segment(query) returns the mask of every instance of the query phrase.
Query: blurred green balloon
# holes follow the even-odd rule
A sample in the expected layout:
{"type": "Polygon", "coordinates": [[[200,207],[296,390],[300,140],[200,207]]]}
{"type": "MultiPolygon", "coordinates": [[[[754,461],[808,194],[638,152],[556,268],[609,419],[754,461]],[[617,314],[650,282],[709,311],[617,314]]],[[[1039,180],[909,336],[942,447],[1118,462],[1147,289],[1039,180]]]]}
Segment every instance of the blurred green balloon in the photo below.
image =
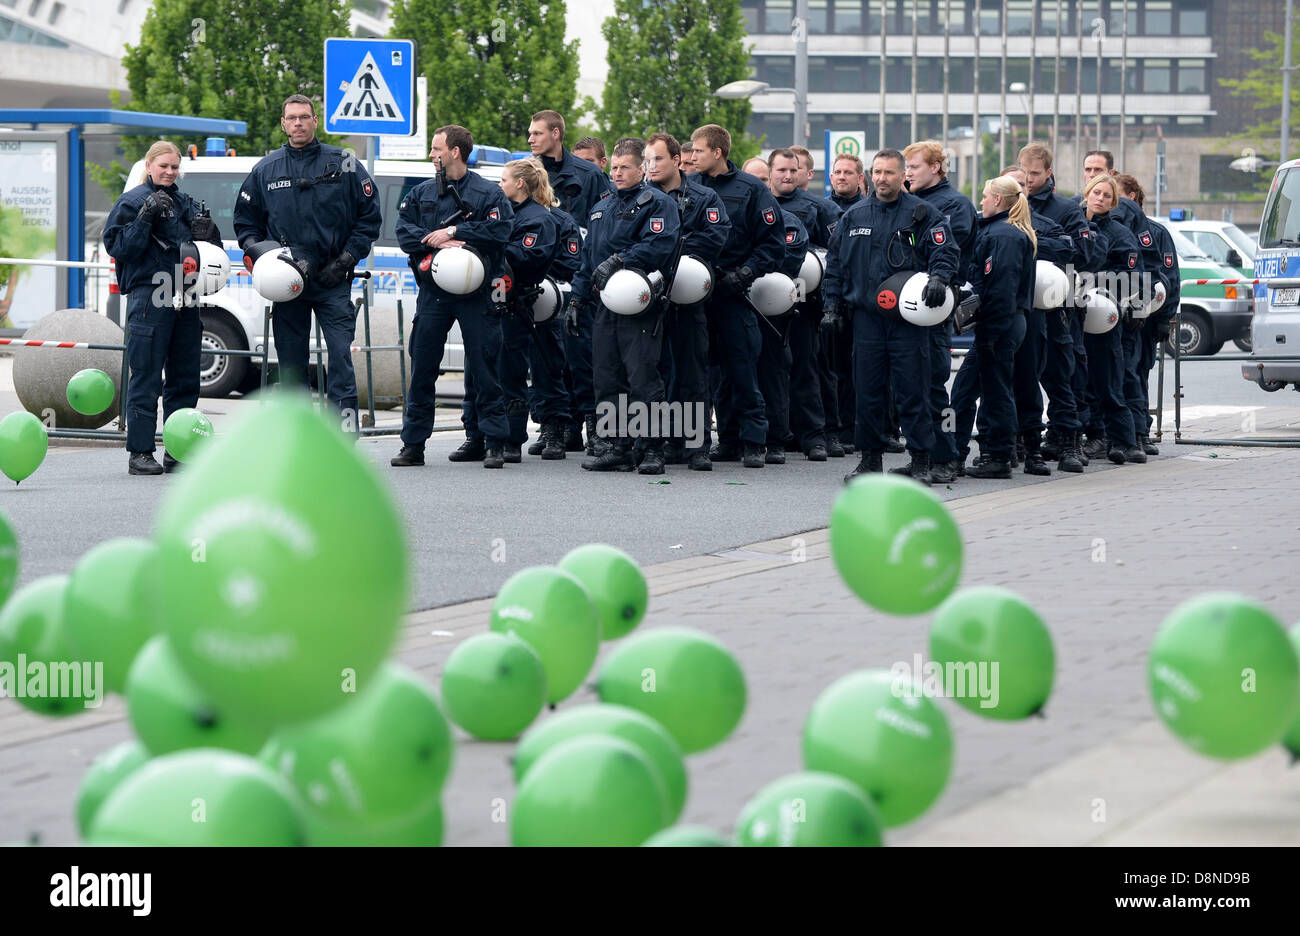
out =
{"type": "Polygon", "coordinates": [[[103,667],[78,655],[69,640],[62,620],[68,575],[39,577],[16,592],[0,611],[0,694],[16,698],[19,703],[39,714],[50,716],[68,716],[102,705],[104,693],[103,667]]]}
{"type": "Polygon", "coordinates": [[[437,804],[453,758],[451,730],[433,692],[416,674],[401,665],[386,663],[368,685],[361,685],[355,699],[312,722],[283,729],[271,737],[258,759],[287,777],[304,802],[308,839],[314,844],[363,844],[381,829],[392,831],[413,816],[427,814],[431,804],[437,804]]]}
{"type": "Polygon", "coordinates": [[[288,782],[253,758],[227,751],[202,749],[172,753],[152,760],[137,769],[109,794],[92,821],[87,844],[158,846],[290,846],[306,844],[299,804],[288,782]]]}
{"type": "Polygon", "coordinates": [[[234,718],[197,685],[183,667],[167,637],[160,634],[147,642],[134,661],[126,679],[124,693],[132,726],[145,746],[153,756],[194,748],[218,748],[252,755],[261,750],[271,732],[269,726],[255,720],[234,718]]]}
{"type": "MultiPolygon", "coordinates": [[[[1297,711],[1296,715],[1284,736],[1282,742],[1293,758],[1293,762],[1300,759],[1300,711],[1297,711]]],[[[1290,639],[1294,650],[1298,658],[1300,658],[1300,624],[1297,624],[1290,632],[1290,639]]]]}
{"type": "Polygon", "coordinates": [[[642,712],[662,724],[689,755],[720,743],[734,730],[743,715],[746,702],[745,677],[736,659],[720,642],[706,634],[686,628],[664,627],[642,632],[615,649],[604,661],[597,676],[596,688],[602,702],[624,705],[642,712]]]}
{"type": "Polygon", "coordinates": [[[20,556],[20,552],[13,529],[4,514],[0,512],[0,605],[4,604],[9,598],[17,582],[20,556]]]}
{"type": "Polygon", "coordinates": [[[497,741],[513,739],[531,724],[546,703],[547,677],[540,655],[517,635],[488,632],[470,637],[457,646],[446,662],[441,682],[441,693],[449,718],[469,734],[482,740],[497,741]]]}
{"type": "Polygon", "coordinates": [[[1156,712],[1175,735],[1201,754],[1224,759],[1246,758],[1280,741],[1290,725],[1300,702],[1300,663],[1285,631],[1269,611],[1239,594],[1219,592],[1203,594],[1180,605],[1168,616],[1154,640],[1148,663],[1148,677],[1156,712]]]}
{"type": "Polygon", "coordinates": [[[558,565],[579,580],[596,606],[600,620],[602,640],[612,640],[626,635],[638,626],[646,612],[649,596],[644,574],[632,556],[615,547],[603,544],[588,544],[572,550],[562,558],[558,565]]]}
{"type": "Polygon", "coordinates": [[[160,507],[157,524],[161,624],[186,670],[224,711],[279,725],[311,719],[351,699],[345,682],[365,685],[392,647],[407,600],[407,556],[404,531],[388,493],[352,445],[302,398],[265,402],[233,431],[215,440],[204,458],[176,479],[160,507]]]}
{"type": "Polygon", "coordinates": [[[977,715],[1000,720],[1024,719],[1041,711],[1051,693],[1055,674],[1055,656],[1051,636],[1038,613],[1015,592],[995,586],[982,586],[961,590],[939,607],[928,639],[932,661],[945,668],[940,692],[977,715]]]}
{"type": "Polygon", "coordinates": [[[925,613],[940,604],[956,588],[962,571],[963,547],[959,528],[942,502],[927,489],[902,476],[874,474],[859,477],[841,491],[833,505],[830,524],[831,553],[842,580],[862,601],[881,611],[902,616],[925,613]]]}
{"type": "Polygon", "coordinates": [[[84,554],[73,569],[65,597],[64,618],[69,640],[84,659],[103,661],[105,685],[109,691],[123,692],[127,673],[135,657],[152,634],[155,621],[153,606],[157,599],[157,547],[151,541],[132,538],[119,538],[100,543],[84,554]]]}
{"type": "Polygon", "coordinates": [[[644,842],[642,847],[727,847],[729,842],[713,830],[706,827],[690,825],[678,825],[663,830],[644,842]]]}
{"type": "Polygon", "coordinates": [[[626,741],[607,735],[587,735],[564,741],[539,758],[524,777],[514,802],[511,823],[511,843],[517,846],[638,846],[669,823],[669,805],[659,773],[640,748],[626,741]]]}
{"type": "Polygon", "coordinates": [[[757,793],[743,808],[736,825],[737,844],[744,846],[883,846],[882,821],[873,804],[860,788],[841,777],[826,773],[806,772],[788,775],[769,784],[757,793]]]}
{"type": "Polygon", "coordinates": [[[681,747],[661,724],[643,713],[621,705],[595,704],[571,709],[554,715],[529,730],[520,741],[514,756],[515,783],[520,783],[537,760],[557,745],[575,737],[597,734],[613,736],[629,742],[641,750],[656,768],[663,782],[669,805],[669,821],[676,821],[684,806],[687,793],[688,779],[681,747]]]}
{"type": "Polygon", "coordinates": [[[120,743],[102,754],[93,761],[83,778],[77,793],[75,810],[78,830],[83,838],[87,835],[92,821],[103,801],[122,781],[150,759],[150,754],[139,741],[129,740],[120,743]]]}
{"type": "Polygon", "coordinates": [[[555,704],[572,694],[587,676],[597,655],[600,639],[600,627],[596,607],[580,582],[570,574],[555,567],[536,566],[524,569],[510,577],[499,590],[491,612],[491,630],[500,633],[515,633],[538,653],[545,669],[547,682],[547,702],[555,704]]]}
{"type": "Polygon", "coordinates": [[[183,408],[173,412],[164,422],[163,435],[166,450],[176,459],[183,462],[190,460],[200,451],[207,447],[214,434],[212,423],[208,417],[195,408],[183,408]]]}
{"type": "Polygon", "coordinates": [[[102,370],[89,368],[77,372],[69,381],[66,391],[68,402],[77,413],[90,416],[97,415],[108,409],[112,404],[117,391],[112,378],[102,370]]]}
{"type": "Polygon", "coordinates": [[[28,477],[41,465],[48,448],[48,436],[45,427],[37,417],[24,411],[10,413],[0,421],[0,471],[17,483],[28,477]]]}
{"type": "Polygon", "coordinates": [[[441,801],[436,798],[415,812],[397,818],[382,820],[335,819],[305,808],[305,844],[311,846],[350,846],[373,847],[386,846],[403,847],[407,846],[426,847],[442,845],[444,833],[444,815],[441,801]]]}
{"type": "Polygon", "coordinates": [[[869,794],[886,826],[899,826],[923,814],[940,796],[951,772],[953,744],[946,718],[935,702],[913,692],[912,683],[884,670],[864,670],[844,676],[822,692],[811,708],[803,733],[803,756],[806,769],[842,776],[869,794]]]}

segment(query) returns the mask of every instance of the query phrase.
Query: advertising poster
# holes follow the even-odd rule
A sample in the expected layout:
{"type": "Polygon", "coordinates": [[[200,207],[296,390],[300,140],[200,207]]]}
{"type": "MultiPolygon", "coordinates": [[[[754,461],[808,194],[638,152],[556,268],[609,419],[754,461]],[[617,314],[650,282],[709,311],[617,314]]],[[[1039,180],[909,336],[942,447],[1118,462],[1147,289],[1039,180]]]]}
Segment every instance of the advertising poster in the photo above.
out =
{"type": "MultiPolygon", "coordinates": [[[[57,255],[57,236],[61,207],[59,203],[58,146],[54,140],[9,140],[0,135],[0,256],[54,260],[57,255]]],[[[62,272],[54,267],[0,265],[0,328],[26,328],[56,309],[57,279],[62,272]]]]}

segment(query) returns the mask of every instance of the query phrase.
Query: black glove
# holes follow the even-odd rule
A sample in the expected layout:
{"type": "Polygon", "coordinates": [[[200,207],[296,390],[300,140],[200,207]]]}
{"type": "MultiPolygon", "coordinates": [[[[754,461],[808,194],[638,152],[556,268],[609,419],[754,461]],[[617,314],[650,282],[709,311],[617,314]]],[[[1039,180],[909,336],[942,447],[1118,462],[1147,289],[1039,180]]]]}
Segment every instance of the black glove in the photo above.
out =
{"type": "Polygon", "coordinates": [[[147,197],[140,210],[138,217],[151,224],[160,216],[166,215],[173,210],[173,201],[167,192],[159,190],[152,193],[147,197]]]}
{"type": "Polygon", "coordinates": [[[322,288],[333,288],[348,279],[357,261],[349,252],[343,251],[340,255],[324,267],[317,273],[316,281],[322,288]]]}
{"type": "Polygon", "coordinates": [[[313,268],[310,262],[304,259],[290,259],[289,261],[294,267],[298,269],[304,280],[304,285],[313,280],[318,274],[313,268]]]}
{"type": "Polygon", "coordinates": [[[819,329],[827,330],[833,333],[840,331],[843,325],[843,321],[837,305],[832,302],[827,302],[824,307],[824,313],[819,325],[819,329]]]}
{"type": "Polygon", "coordinates": [[[941,307],[947,298],[948,282],[943,276],[930,275],[922,296],[923,303],[932,308],[941,307]]]}
{"type": "Polygon", "coordinates": [[[220,245],[221,241],[217,227],[207,211],[203,211],[196,214],[191,223],[191,236],[194,241],[204,241],[220,245]]]}
{"type": "Polygon", "coordinates": [[[593,288],[598,290],[604,288],[612,275],[623,268],[623,260],[620,255],[614,254],[598,265],[593,272],[593,288]]]}
{"type": "Polygon", "coordinates": [[[578,300],[571,299],[564,313],[564,322],[566,331],[569,336],[576,338],[580,337],[581,333],[579,325],[579,320],[582,307],[578,300]]]}
{"type": "Polygon", "coordinates": [[[732,295],[745,296],[752,285],[757,278],[757,274],[746,264],[738,269],[730,270],[724,274],[721,281],[724,291],[732,295]]]}

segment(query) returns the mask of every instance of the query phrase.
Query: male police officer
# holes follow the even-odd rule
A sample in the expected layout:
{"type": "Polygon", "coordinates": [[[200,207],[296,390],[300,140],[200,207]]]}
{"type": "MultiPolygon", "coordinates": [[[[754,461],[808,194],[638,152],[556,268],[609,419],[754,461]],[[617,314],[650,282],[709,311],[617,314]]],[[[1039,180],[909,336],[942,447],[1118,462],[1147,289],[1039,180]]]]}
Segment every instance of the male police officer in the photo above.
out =
{"type": "Polygon", "coordinates": [[[830,199],[842,212],[860,201],[865,197],[862,193],[864,169],[860,157],[849,154],[840,154],[835,158],[830,177],[832,192],[830,199]]]}
{"type": "Polygon", "coordinates": [[[887,440],[885,417],[891,375],[911,461],[901,472],[929,484],[930,455],[934,442],[928,397],[930,340],[927,330],[896,316],[897,295],[878,291],[888,278],[901,271],[927,271],[930,277],[921,298],[928,307],[941,305],[958,272],[960,251],[943,215],[931,204],[903,190],[905,159],[899,151],[887,148],[876,153],[872,165],[873,194],[841,216],[829,252],[824,285],[825,325],[837,329],[845,313],[853,315],[856,404],[856,445],[861,451],[861,462],[845,481],[864,473],[881,471],[887,440]]]}
{"type": "Polygon", "coordinates": [[[459,322],[463,342],[467,383],[472,383],[478,431],[484,438],[470,438],[448,458],[453,461],[482,460],[484,468],[501,468],[505,465],[504,446],[510,435],[505,400],[495,365],[503,344],[501,318],[505,304],[502,276],[504,250],[512,232],[513,210],[502,189],[468,170],[466,161],[474,142],[468,129],[451,124],[435,131],[429,156],[441,167],[437,176],[414,187],[401,202],[396,230],[399,245],[409,256],[419,284],[416,313],[408,341],[413,366],[401,438],[404,445],[390,463],[397,467],[424,465],[424,446],[435,422],[436,383],[451,322],[459,322]],[[483,283],[468,295],[449,292],[440,287],[430,274],[438,252],[463,246],[477,252],[484,268],[483,283]]]}
{"type": "MultiPolygon", "coordinates": [[[[665,284],[671,272],[679,234],[679,216],[675,201],[643,180],[644,140],[624,137],[613,146],[611,173],[617,191],[600,200],[589,216],[581,271],[574,277],[572,295],[564,320],[570,334],[576,333],[584,307],[594,307],[593,354],[595,390],[602,421],[613,417],[618,425],[634,426],[634,405],[650,414],[650,423],[664,401],[664,385],[659,371],[662,337],[660,303],[651,299],[642,314],[615,314],[598,297],[615,273],[626,268],[648,275],[658,270],[665,284]]],[[[609,447],[583,462],[582,468],[595,471],[627,471],[633,469],[633,432],[614,434],[609,447]]],[[[640,474],[664,474],[663,437],[648,435],[640,474]]]]}
{"type": "Polygon", "coordinates": [[[311,313],[315,313],[329,353],[327,396],[343,414],[345,429],[359,433],[356,384],[350,349],[355,335],[356,309],[349,300],[354,266],[368,255],[381,229],[381,211],[375,185],[358,160],[337,147],[316,141],[317,119],[311,99],[296,93],[283,102],[281,123],[289,142],[257,163],[240,188],[233,214],[235,237],[245,250],[259,241],[273,240],[290,247],[295,261],[305,270],[303,291],[295,300],[273,304],[273,327],[282,383],[306,385],[311,313]]]}
{"type": "Polygon", "coordinates": [[[718,260],[719,270],[709,305],[712,333],[718,338],[718,355],[723,377],[718,391],[719,441],[711,453],[713,460],[734,461],[740,457],[745,467],[760,468],[765,464],[767,427],[764,403],[757,380],[757,363],[762,343],[756,314],[747,301],[748,290],[756,278],[778,270],[786,254],[779,205],[761,181],[741,171],[729,159],[731,134],[718,124],[707,124],[693,131],[691,143],[700,182],[717,193],[725,207],[733,228],[718,260]]]}
{"type": "MultiPolygon", "coordinates": [[[[670,304],[667,311],[665,350],[672,366],[667,391],[667,401],[681,403],[683,414],[691,407],[701,434],[698,440],[702,445],[688,445],[685,438],[671,440],[665,447],[665,462],[671,464],[685,460],[691,470],[712,470],[709,452],[710,431],[707,422],[709,392],[708,349],[708,326],[704,303],[670,304]]],[[[694,256],[716,271],[718,257],[727,241],[731,225],[722,201],[713,190],[682,174],[679,167],[682,149],[679,142],[669,133],[655,133],[648,138],[646,147],[647,177],[650,184],[669,195],[676,202],[680,217],[681,257],[694,256]]]]}
{"type": "MultiPolygon", "coordinates": [[[[839,455],[836,446],[845,454],[853,453],[855,400],[853,378],[851,321],[846,319],[842,335],[832,331],[824,331],[822,337],[822,349],[825,365],[824,371],[823,404],[827,429],[828,453],[833,457],[839,455]]],[[[840,154],[835,159],[830,176],[832,190],[831,201],[843,212],[864,199],[865,179],[862,159],[856,155],[840,154]]]]}
{"type": "Polygon", "coordinates": [[[572,151],[573,155],[593,163],[604,172],[608,169],[608,161],[604,142],[598,138],[589,136],[581,139],[575,144],[572,151]]]}

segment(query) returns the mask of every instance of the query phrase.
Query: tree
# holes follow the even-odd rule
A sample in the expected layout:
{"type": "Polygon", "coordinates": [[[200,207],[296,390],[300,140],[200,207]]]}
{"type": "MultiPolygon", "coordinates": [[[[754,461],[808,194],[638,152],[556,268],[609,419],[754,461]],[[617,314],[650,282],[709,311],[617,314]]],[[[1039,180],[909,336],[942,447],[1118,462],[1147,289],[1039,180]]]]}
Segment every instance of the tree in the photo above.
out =
{"type": "Polygon", "coordinates": [[[665,130],[684,142],[702,124],[718,123],[732,132],[732,158],[738,163],[759,151],[758,143],[745,132],[752,110],[749,100],[725,100],[713,96],[712,91],[726,83],[749,77],[749,54],[744,42],[744,23],[739,0],[661,0],[652,4],[636,0],[615,0],[615,15],[606,19],[601,30],[608,43],[609,76],[597,115],[601,127],[610,140],[623,136],[641,136],[665,130]]]}
{"type": "MultiPolygon", "coordinates": [[[[1247,49],[1247,53],[1258,65],[1239,79],[1225,78],[1219,79],[1221,85],[1230,90],[1233,95],[1253,100],[1252,108],[1259,116],[1260,122],[1248,128],[1239,136],[1260,137],[1268,139],[1280,138],[1282,91],[1282,69],[1284,58],[1284,34],[1269,31],[1264,33],[1264,47],[1260,49],[1247,49]]],[[[1297,107],[1300,103],[1300,80],[1293,75],[1290,92],[1291,128],[1296,131],[1297,107]]],[[[1300,24],[1296,25],[1295,36],[1300,36],[1300,24]]],[[[1300,44],[1293,39],[1293,47],[1300,50],[1300,44]]]]}
{"type": "Polygon", "coordinates": [[[416,40],[423,72],[428,78],[429,128],[452,124],[468,127],[479,143],[527,150],[527,131],[533,113],[550,108],[568,116],[575,102],[578,71],[577,41],[565,43],[565,4],[559,0],[458,0],[396,0],[392,10],[391,37],[416,40]]]}

